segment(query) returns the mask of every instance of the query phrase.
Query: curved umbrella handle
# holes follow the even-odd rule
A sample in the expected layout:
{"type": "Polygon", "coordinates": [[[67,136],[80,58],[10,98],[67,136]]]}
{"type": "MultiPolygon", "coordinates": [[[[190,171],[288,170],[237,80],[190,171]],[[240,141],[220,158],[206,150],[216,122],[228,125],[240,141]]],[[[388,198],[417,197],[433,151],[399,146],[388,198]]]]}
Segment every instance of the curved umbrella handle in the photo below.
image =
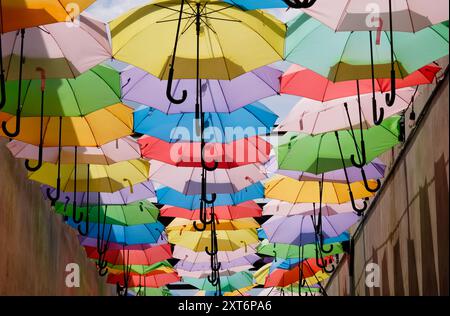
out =
{"type": "Polygon", "coordinates": [[[377,100],[374,98],[372,98],[373,117],[373,120],[375,125],[379,125],[383,122],[384,118],[384,109],[381,107],[379,111],[380,111],[380,115],[378,116],[377,100]]]}
{"type": "Polygon", "coordinates": [[[390,93],[386,93],[385,97],[386,103],[386,105],[390,107],[394,105],[396,98],[396,73],[395,69],[392,69],[391,72],[391,91],[390,93]]]}
{"type": "Polygon", "coordinates": [[[3,121],[1,126],[2,128],[3,133],[7,136],[11,138],[15,138],[16,137],[20,134],[21,124],[21,110],[19,106],[16,112],[16,123],[15,130],[12,132],[9,131],[7,127],[7,122],[5,121],[3,121]]]}
{"type": "Polygon", "coordinates": [[[316,0],[283,0],[283,2],[289,6],[291,8],[299,9],[304,8],[309,8],[313,6],[315,4],[316,0]]]}
{"type": "Polygon", "coordinates": [[[202,222],[200,222],[199,226],[197,221],[194,221],[193,224],[194,229],[197,231],[201,232],[206,230],[206,227],[208,225],[202,222]],[[203,226],[200,226],[201,225],[203,226]]]}
{"type": "Polygon", "coordinates": [[[70,201],[70,199],[67,195],[66,197],[66,201],[64,207],[64,221],[67,221],[68,220],[67,209],[68,205],[70,201]]]}
{"type": "Polygon", "coordinates": [[[56,202],[60,199],[61,193],[61,180],[59,176],[57,179],[56,194],[56,195],[54,198],[52,195],[51,188],[47,188],[46,193],[47,196],[50,201],[52,206],[55,206],[56,202]]]}
{"type": "Polygon", "coordinates": [[[205,162],[203,158],[202,159],[201,163],[203,168],[207,171],[212,172],[218,169],[219,163],[216,161],[214,161],[214,165],[211,167],[207,165],[206,160],[205,162]]]}
{"type": "Polygon", "coordinates": [[[174,75],[174,69],[172,66],[169,70],[168,80],[167,85],[166,95],[168,99],[171,103],[179,105],[186,101],[187,97],[187,91],[185,90],[182,91],[182,95],[181,99],[175,99],[172,95],[172,90],[174,75]]]}
{"type": "Polygon", "coordinates": [[[354,211],[359,215],[357,216],[362,216],[365,211],[366,211],[368,206],[366,198],[363,203],[365,204],[363,206],[360,210],[357,206],[355,201],[354,196],[352,191],[349,191],[349,193],[351,200],[352,207],[354,211]]]}
{"type": "Polygon", "coordinates": [[[202,196],[202,200],[206,203],[209,204],[213,204],[217,199],[217,195],[216,193],[212,193],[211,195],[211,199],[208,199],[206,194],[203,195],[205,196],[202,196]]]}
{"type": "Polygon", "coordinates": [[[326,254],[328,254],[332,252],[334,248],[334,245],[332,244],[328,245],[331,247],[329,249],[325,249],[324,246],[324,245],[322,242],[320,246],[320,251],[326,254]]]}
{"type": "MultiPolygon", "coordinates": [[[[335,272],[336,268],[335,264],[331,264],[331,270],[330,268],[329,270],[327,266],[326,266],[323,268],[322,268],[324,272],[330,274],[334,272],[335,272]]],[[[331,263],[331,259],[330,262],[331,263]]]]}
{"type": "MultiPolygon", "coordinates": [[[[366,151],[365,142],[363,139],[361,142],[361,161],[359,162],[356,161],[356,155],[354,154],[352,154],[350,158],[353,166],[357,167],[358,168],[363,168],[367,163],[367,158],[366,151]]],[[[358,148],[355,149],[358,150],[358,148]]]]}
{"type": "Polygon", "coordinates": [[[132,194],[134,194],[134,190],[132,181],[130,179],[124,178],[123,181],[127,182],[129,185],[131,195],[132,194]]]}
{"type": "Polygon", "coordinates": [[[362,167],[361,169],[361,173],[364,183],[364,185],[367,191],[373,193],[375,193],[379,191],[381,187],[381,182],[378,178],[376,181],[377,183],[375,188],[371,188],[369,185],[367,177],[364,169],[362,167]]]}

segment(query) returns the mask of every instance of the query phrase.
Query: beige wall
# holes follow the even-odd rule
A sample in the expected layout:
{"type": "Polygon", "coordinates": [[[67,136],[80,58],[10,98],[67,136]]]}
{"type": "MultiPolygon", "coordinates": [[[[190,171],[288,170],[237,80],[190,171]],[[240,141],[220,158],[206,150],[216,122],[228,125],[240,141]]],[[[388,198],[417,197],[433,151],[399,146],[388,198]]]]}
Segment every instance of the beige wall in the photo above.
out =
{"type": "MultiPolygon", "coordinates": [[[[392,169],[379,196],[374,202],[365,222],[354,236],[354,295],[448,295],[449,265],[449,133],[449,110],[448,77],[446,79],[428,108],[428,112],[405,148],[396,165],[392,164],[402,148],[398,148],[382,157],[392,169]],[[381,271],[381,285],[378,289],[365,287],[366,274],[365,269],[367,264],[372,262],[377,263],[381,271]]],[[[343,262],[327,286],[328,295],[351,295],[351,281],[349,277],[350,264],[348,256],[343,262]]],[[[417,100],[416,112],[420,112],[435,86],[423,87],[423,96],[417,100]]]]}
{"type": "Polygon", "coordinates": [[[56,216],[50,209],[49,203],[44,201],[38,185],[27,180],[23,161],[14,160],[5,146],[6,141],[1,138],[0,143],[0,295],[102,295],[113,294],[113,287],[105,285],[105,280],[98,277],[93,263],[87,260],[84,251],[79,245],[74,231],[64,224],[60,216],[56,216]],[[81,284],[80,288],[66,288],[65,283],[66,274],[65,269],[68,263],[77,263],[80,267],[81,284]]]}

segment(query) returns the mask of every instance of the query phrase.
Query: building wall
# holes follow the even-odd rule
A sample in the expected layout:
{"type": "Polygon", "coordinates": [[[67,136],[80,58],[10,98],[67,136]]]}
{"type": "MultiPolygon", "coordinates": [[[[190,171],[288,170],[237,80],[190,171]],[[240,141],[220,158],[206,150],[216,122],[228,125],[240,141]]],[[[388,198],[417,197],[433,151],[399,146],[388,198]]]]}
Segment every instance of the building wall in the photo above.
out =
{"type": "Polygon", "coordinates": [[[79,246],[75,231],[65,225],[61,218],[52,211],[48,202],[44,200],[37,184],[27,180],[27,172],[24,166],[24,162],[14,159],[5,146],[7,140],[1,139],[0,146],[0,295],[108,295],[113,294],[113,287],[105,284],[105,280],[97,276],[95,265],[87,259],[83,249],[79,246]],[[77,263],[80,268],[80,288],[67,288],[65,280],[68,274],[65,270],[68,263],[77,263]]]}
{"type": "MultiPolygon", "coordinates": [[[[382,190],[374,201],[366,218],[354,235],[353,242],[354,246],[353,265],[348,255],[344,258],[336,273],[329,281],[327,287],[327,295],[449,295],[449,264],[449,106],[448,77],[446,77],[438,90],[421,122],[400,155],[400,147],[393,150],[382,157],[391,169],[382,190]],[[372,274],[366,272],[366,268],[369,263],[376,263],[380,268],[380,287],[367,288],[365,279],[372,274]],[[352,266],[354,270],[354,283],[351,278],[352,266]]],[[[422,96],[416,102],[416,111],[419,115],[435,86],[422,87],[422,96]]]]}

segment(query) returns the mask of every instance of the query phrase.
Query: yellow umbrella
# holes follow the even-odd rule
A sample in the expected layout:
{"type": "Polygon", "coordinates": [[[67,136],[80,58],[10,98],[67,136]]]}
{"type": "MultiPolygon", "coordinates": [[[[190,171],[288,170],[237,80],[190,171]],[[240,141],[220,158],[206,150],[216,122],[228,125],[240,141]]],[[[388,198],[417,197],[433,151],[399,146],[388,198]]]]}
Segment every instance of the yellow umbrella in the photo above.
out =
{"type": "MultiPolygon", "coordinates": [[[[320,182],[316,181],[298,181],[289,177],[277,176],[265,184],[265,197],[293,203],[320,203],[320,182]]],[[[323,185],[323,194],[322,203],[327,204],[340,204],[345,203],[351,200],[347,184],[342,183],[324,182],[323,185]]],[[[373,196],[374,194],[366,190],[364,182],[355,182],[350,184],[354,199],[361,199],[373,196]]],[[[372,180],[368,181],[369,185],[373,187],[377,184],[372,180]]]]}
{"type": "MultiPolygon", "coordinates": [[[[144,160],[129,160],[110,165],[76,165],[76,173],[74,164],[66,165],[61,164],[60,174],[61,186],[61,190],[65,192],[73,192],[78,190],[82,192],[87,192],[87,174],[89,174],[89,191],[94,192],[106,192],[113,193],[129,186],[131,191],[133,185],[147,181],[149,177],[150,166],[148,162],[144,160]]],[[[44,163],[42,167],[37,171],[33,172],[29,172],[28,179],[57,188],[58,168],[58,164],[44,163]]]]}
{"type": "MultiPolygon", "coordinates": [[[[236,230],[255,229],[260,228],[260,224],[253,218],[241,218],[243,219],[229,220],[219,220],[216,224],[216,230],[225,230],[227,231],[232,230],[236,230]]],[[[194,226],[194,222],[187,219],[179,218],[175,218],[166,228],[166,232],[175,231],[196,231],[194,226]]],[[[211,225],[207,225],[207,229],[211,229],[211,225]]]]}
{"type": "MultiPolygon", "coordinates": [[[[218,244],[218,251],[233,251],[241,248],[246,244],[253,244],[259,241],[256,230],[239,230],[227,231],[221,230],[216,232],[218,244]]],[[[169,243],[174,244],[199,252],[205,251],[205,247],[211,248],[211,231],[196,232],[188,231],[178,231],[174,230],[169,232],[168,233],[168,237],[169,243]]]]}
{"type": "MultiPolygon", "coordinates": [[[[85,116],[77,117],[44,117],[43,147],[75,146],[98,147],[117,139],[133,134],[133,109],[123,104],[116,104],[91,113],[85,116]],[[60,123],[62,127],[61,130],[61,144],[59,144],[59,139],[60,123]]],[[[25,117],[20,120],[22,120],[22,126],[20,134],[13,139],[22,141],[29,144],[40,145],[40,137],[39,133],[41,117],[25,117]]],[[[8,125],[15,126],[16,117],[0,111],[0,121],[7,121],[8,125]]],[[[1,129],[0,130],[0,136],[6,137],[1,129]]]]}
{"type": "Polygon", "coordinates": [[[267,264],[263,266],[254,273],[254,279],[255,279],[257,284],[260,285],[264,285],[269,274],[272,263],[267,263],[267,264]]]}
{"type": "Polygon", "coordinates": [[[282,59],[284,55],[284,47],[286,26],[272,16],[259,11],[244,11],[220,0],[160,0],[131,11],[111,22],[110,25],[114,58],[136,66],[162,79],[168,79],[171,66],[176,66],[175,78],[182,79],[196,79],[197,46],[196,17],[198,12],[199,18],[199,44],[200,78],[229,80],[260,67],[282,59]],[[181,29],[177,37],[177,26],[181,29]],[[175,60],[171,59],[176,56],[175,60]]]}

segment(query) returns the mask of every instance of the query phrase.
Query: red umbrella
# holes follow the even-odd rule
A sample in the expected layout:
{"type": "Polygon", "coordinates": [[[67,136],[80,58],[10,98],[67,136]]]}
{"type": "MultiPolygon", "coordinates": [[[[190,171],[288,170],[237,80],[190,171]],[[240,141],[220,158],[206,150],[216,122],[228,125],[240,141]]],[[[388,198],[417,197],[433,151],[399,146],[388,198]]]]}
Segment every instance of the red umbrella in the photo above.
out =
{"type": "MultiPolygon", "coordinates": [[[[235,206],[218,206],[214,208],[215,214],[219,220],[233,220],[241,218],[258,217],[262,217],[262,210],[260,206],[253,201],[249,201],[242,203],[235,206]]],[[[191,210],[183,208],[173,206],[165,205],[160,211],[160,216],[165,217],[174,217],[187,219],[192,220],[199,220],[200,213],[199,209],[195,210],[191,210]]],[[[209,207],[207,210],[207,214],[209,214],[211,210],[209,207]]]]}
{"type": "MultiPolygon", "coordinates": [[[[148,246],[148,245],[140,247],[135,247],[132,249],[108,249],[103,259],[103,260],[113,265],[122,265],[125,259],[129,265],[151,265],[158,262],[172,258],[172,253],[170,244],[160,244],[162,245],[148,246]],[[127,257],[129,252],[129,258],[127,257]]],[[[96,247],[86,246],[83,248],[85,248],[88,258],[99,260],[99,255],[96,247]]]]}
{"type": "MultiPolygon", "coordinates": [[[[272,145],[261,138],[257,136],[238,140],[228,144],[218,143],[208,143],[205,148],[205,161],[209,163],[216,161],[219,163],[218,168],[222,168],[229,169],[245,165],[259,163],[264,163],[268,161],[272,145]]],[[[188,142],[182,141],[173,143],[169,143],[154,137],[146,136],[138,141],[141,146],[142,156],[148,159],[161,161],[165,163],[181,167],[202,167],[201,160],[201,142],[188,142]]]]}
{"type": "MultiPolygon", "coordinates": [[[[147,276],[137,275],[129,275],[128,282],[128,287],[136,287],[143,286],[151,288],[158,288],[168,284],[173,283],[180,281],[180,277],[174,272],[172,273],[163,273],[152,275],[147,276]]],[[[107,283],[111,284],[115,284],[119,283],[122,286],[124,286],[124,273],[120,274],[108,274],[107,283]]]]}
{"type": "MultiPolygon", "coordinates": [[[[300,265],[296,265],[293,269],[289,270],[281,269],[277,269],[270,273],[265,282],[264,287],[285,287],[290,285],[299,281],[301,272],[300,271],[301,268],[303,271],[303,279],[311,277],[315,275],[323,269],[318,266],[315,258],[311,258],[304,261],[300,265]]],[[[323,258],[326,260],[333,260],[333,256],[323,258]]]]}
{"type": "MultiPolygon", "coordinates": [[[[281,93],[300,96],[323,102],[346,97],[357,95],[357,86],[355,81],[346,81],[334,83],[309,69],[296,65],[292,65],[289,69],[282,77],[281,82],[281,93]]],[[[396,85],[397,89],[432,83],[437,74],[442,68],[434,64],[430,64],[416,71],[405,78],[396,80],[396,85]]],[[[391,83],[390,79],[376,79],[376,92],[389,92],[391,88],[391,83]]],[[[360,80],[360,94],[365,94],[372,93],[372,81],[370,80],[360,80]]]]}

